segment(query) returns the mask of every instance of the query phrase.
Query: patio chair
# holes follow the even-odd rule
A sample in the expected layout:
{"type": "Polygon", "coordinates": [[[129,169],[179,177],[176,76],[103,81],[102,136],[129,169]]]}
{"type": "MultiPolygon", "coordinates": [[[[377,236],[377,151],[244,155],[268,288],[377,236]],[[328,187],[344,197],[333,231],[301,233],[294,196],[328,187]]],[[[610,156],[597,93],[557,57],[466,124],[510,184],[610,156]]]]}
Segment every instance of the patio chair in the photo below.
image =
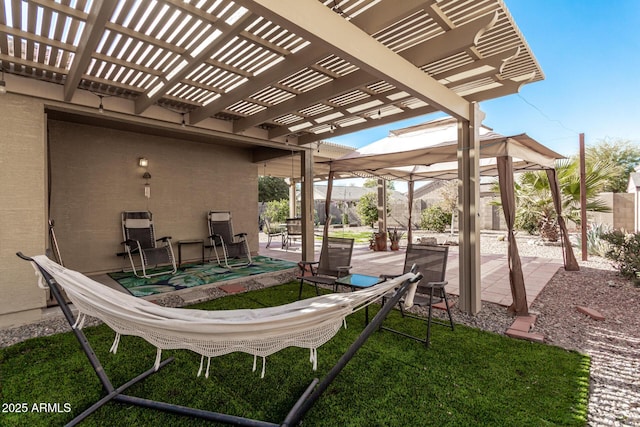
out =
{"type": "Polygon", "coordinates": [[[174,255],[171,244],[171,237],[167,236],[156,239],[155,234],[154,225],[151,212],[145,211],[126,211],[121,214],[122,230],[124,239],[123,243],[127,255],[130,261],[134,273],[137,277],[146,278],[169,273],[173,274],[177,271],[174,255]],[[153,273],[148,272],[149,268],[157,267],[165,264],[167,267],[153,273]],[[134,260],[139,258],[140,264],[141,274],[139,273],[134,260]],[[158,245],[159,241],[163,244],[158,245]]]}
{"type": "Polygon", "coordinates": [[[280,236],[283,242],[284,242],[284,231],[280,228],[275,229],[267,218],[265,218],[263,224],[263,230],[266,235],[267,235],[268,241],[265,248],[269,248],[272,240],[274,236],[275,237],[280,236]]]}
{"type": "Polygon", "coordinates": [[[222,265],[221,258],[227,268],[237,268],[250,265],[252,261],[246,237],[248,233],[242,233],[234,234],[233,230],[232,217],[231,212],[227,211],[210,211],[207,216],[210,244],[205,246],[210,249],[209,256],[210,260],[212,250],[215,254],[218,265],[222,265]],[[246,262],[241,262],[230,265],[228,259],[246,259],[246,262]]]}
{"type": "Polygon", "coordinates": [[[315,285],[317,296],[319,292],[318,284],[333,286],[334,293],[337,289],[336,280],[349,274],[350,266],[354,243],[354,239],[349,238],[327,237],[323,242],[319,260],[318,262],[302,261],[298,264],[302,271],[301,275],[296,277],[300,280],[299,299],[302,297],[302,288],[305,281],[315,285]],[[311,273],[311,275],[305,275],[305,273],[311,273]]]}
{"type": "Polygon", "coordinates": [[[289,247],[293,241],[302,239],[302,218],[286,218],[286,229],[285,233],[283,237],[283,247],[288,251],[289,247]]]}
{"type": "MultiPolygon", "coordinates": [[[[449,327],[454,331],[454,324],[445,288],[448,282],[444,280],[445,278],[449,246],[410,244],[407,247],[403,273],[411,271],[413,265],[417,266],[417,270],[423,277],[418,283],[413,301],[413,305],[427,308],[428,312],[427,318],[407,313],[404,299],[399,300],[399,306],[402,316],[423,320],[427,323],[426,338],[417,337],[382,325],[381,329],[396,333],[423,343],[428,347],[430,343],[431,325],[436,324],[449,327]],[[433,318],[432,313],[433,305],[443,302],[449,321],[433,318]]],[[[386,278],[391,278],[395,276],[382,275],[386,278]]],[[[383,296],[383,305],[386,300],[383,296]]]]}

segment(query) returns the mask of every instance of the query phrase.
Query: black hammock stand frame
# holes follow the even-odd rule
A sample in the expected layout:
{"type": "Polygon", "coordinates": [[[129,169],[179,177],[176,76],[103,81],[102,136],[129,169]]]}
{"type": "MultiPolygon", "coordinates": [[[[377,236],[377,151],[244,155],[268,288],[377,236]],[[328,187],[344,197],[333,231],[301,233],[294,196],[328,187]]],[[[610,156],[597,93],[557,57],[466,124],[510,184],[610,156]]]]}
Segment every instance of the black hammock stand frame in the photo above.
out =
{"type": "Polygon", "coordinates": [[[33,259],[18,252],[17,256],[35,264],[45,279],[58,304],[107,394],[69,422],[66,426],[75,426],[101,407],[111,401],[159,410],[181,415],[241,426],[250,426],[269,427],[280,426],[285,427],[298,425],[302,419],[355,354],[372,334],[379,329],[388,314],[410,288],[411,284],[421,279],[419,274],[412,280],[405,280],[394,294],[382,307],[376,315],[322,380],[314,378],[310,384],[294,404],[281,424],[247,418],[171,404],[123,394],[126,389],[155,373],[174,360],[171,356],[160,363],[158,369],[152,368],[116,388],[111,382],[82,330],[74,327],[76,320],[58,285],[53,277],[33,259]]]}

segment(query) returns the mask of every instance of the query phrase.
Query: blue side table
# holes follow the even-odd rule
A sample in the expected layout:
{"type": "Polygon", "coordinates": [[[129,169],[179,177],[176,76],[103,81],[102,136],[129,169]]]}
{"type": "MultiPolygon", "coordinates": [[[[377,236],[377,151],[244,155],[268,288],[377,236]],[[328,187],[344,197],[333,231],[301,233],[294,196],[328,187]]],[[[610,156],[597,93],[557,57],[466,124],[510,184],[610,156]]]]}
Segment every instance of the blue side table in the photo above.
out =
{"type": "MultiPolygon", "coordinates": [[[[356,291],[360,289],[368,288],[376,285],[384,281],[384,279],[376,276],[371,276],[359,274],[351,274],[338,279],[337,279],[335,283],[341,285],[350,287],[352,291],[356,291]]],[[[368,304],[365,308],[365,317],[366,321],[365,325],[369,324],[369,319],[368,304]]]]}

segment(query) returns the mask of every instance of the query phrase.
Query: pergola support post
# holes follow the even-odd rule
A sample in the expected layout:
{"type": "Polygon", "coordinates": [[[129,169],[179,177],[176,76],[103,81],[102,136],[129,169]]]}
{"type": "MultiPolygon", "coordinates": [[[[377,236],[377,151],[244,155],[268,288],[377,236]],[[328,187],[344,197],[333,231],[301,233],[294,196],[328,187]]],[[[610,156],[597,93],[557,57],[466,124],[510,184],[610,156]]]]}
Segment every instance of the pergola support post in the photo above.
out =
{"type": "Polygon", "coordinates": [[[301,174],[302,178],[301,187],[301,205],[302,231],[302,261],[314,261],[315,254],[314,251],[314,208],[313,185],[313,150],[300,150],[301,162],[301,174]]]}
{"type": "Polygon", "coordinates": [[[328,176],[327,185],[327,191],[325,201],[325,222],[323,230],[323,245],[326,240],[328,236],[329,229],[331,221],[330,213],[330,209],[332,197],[333,185],[334,177],[335,173],[332,171],[330,171],[328,176]]]}
{"type": "Polygon", "coordinates": [[[294,177],[290,177],[289,192],[289,217],[292,218],[298,217],[297,216],[296,202],[297,200],[296,182],[294,178],[294,177]]]}
{"type": "Polygon", "coordinates": [[[479,130],[484,114],[479,110],[478,103],[470,103],[470,121],[458,120],[458,141],[457,156],[458,160],[459,224],[460,231],[459,236],[459,292],[460,296],[459,307],[463,312],[474,315],[480,311],[481,307],[480,243],[479,210],[480,193],[479,188],[479,171],[480,143],[479,130]]]}

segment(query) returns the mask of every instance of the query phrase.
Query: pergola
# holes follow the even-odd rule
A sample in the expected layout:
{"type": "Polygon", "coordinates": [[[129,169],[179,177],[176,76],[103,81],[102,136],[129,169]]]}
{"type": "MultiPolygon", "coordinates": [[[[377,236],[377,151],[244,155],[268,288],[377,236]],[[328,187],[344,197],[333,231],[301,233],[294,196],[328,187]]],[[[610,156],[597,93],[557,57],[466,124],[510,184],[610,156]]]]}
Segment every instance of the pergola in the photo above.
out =
{"type": "MultiPolygon", "coordinates": [[[[474,207],[477,199],[479,127],[483,117],[477,102],[518,92],[523,84],[543,80],[543,73],[502,0],[145,0],[5,0],[0,11],[0,58],[4,91],[45,100],[46,114],[54,118],[179,137],[190,140],[251,147],[255,164],[296,153],[300,158],[304,221],[303,258],[313,257],[313,157],[319,140],[438,111],[444,112],[458,120],[457,150],[461,187],[461,279],[472,289],[479,289],[479,251],[474,207]]],[[[471,313],[480,310],[480,297],[472,292],[461,296],[461,308],[471,313]]]]}
{"type": "MultiPolygon", "coordinates": [[[[456,119],[446,118],[392,132],[389,136],[339,158],[325,162],[329,169],[329,189],[335,175],[349,173],[358,176],[373,176],[388,180],[403,180],[408,182],[409,195],[408,241],[412,241],[411,219],[414,183],[425,179],[454,179],[459,176],[458,163],[457,123],[456,119]]],[[[508,256],[513,304],[508,308],[520,316],[528,313],[524,280],[517,245],[514,236],[515,203],[513,171],[546,170],[549,180],[563,241],[563,254],[565,270],[579,270],[562,216],[559,190],[555,169],[555,161],[564,157],[524,134],[505,137],[482,125],[479,130],[479,159],[477,168],[479,175],[495,176],[499,178],[501,202],[508,230],[508,256]]],[[[460,294],[476,291],[461,281],[460,294]]],[[[464,182],[459,182],[459,191],[463,191],[464,182]]],[[[328,192],[326,206],[332,197],[328,192]]],[[[387,200],[383,195],[379,195],[379,200],[387,200]]],[[[381,185],[383,192],[386,187],[381,185]]]]}

